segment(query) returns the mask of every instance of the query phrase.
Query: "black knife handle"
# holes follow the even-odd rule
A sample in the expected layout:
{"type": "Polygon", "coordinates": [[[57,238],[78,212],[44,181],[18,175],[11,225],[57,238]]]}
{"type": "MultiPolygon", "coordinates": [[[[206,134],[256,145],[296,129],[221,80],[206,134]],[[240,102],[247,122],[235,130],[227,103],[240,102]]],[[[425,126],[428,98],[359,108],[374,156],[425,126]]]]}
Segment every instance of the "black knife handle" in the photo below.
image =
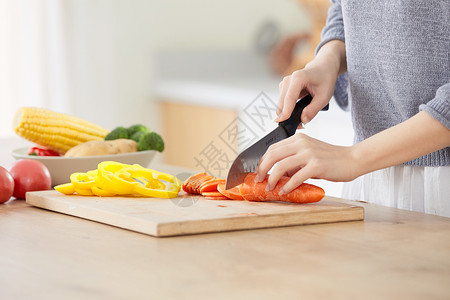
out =
{"type": "MultiPolygon", "coordinates": [[[[301,121],[301,115],[303,111],[303,109],[311,103],[312,99],[311,95],[308,95],[302,98],[303,99],[298,100],[293,110],[291,115],[288,119],[284,121],[279,123],[279,126],[282,126],[286,131],[288,135],[289,136],[290,136],[294,135],[298,126],[300,125],[301,121]]],[[[329,106],[328,104],[321,110],[325,111],[328,110],[329,106]]]]}

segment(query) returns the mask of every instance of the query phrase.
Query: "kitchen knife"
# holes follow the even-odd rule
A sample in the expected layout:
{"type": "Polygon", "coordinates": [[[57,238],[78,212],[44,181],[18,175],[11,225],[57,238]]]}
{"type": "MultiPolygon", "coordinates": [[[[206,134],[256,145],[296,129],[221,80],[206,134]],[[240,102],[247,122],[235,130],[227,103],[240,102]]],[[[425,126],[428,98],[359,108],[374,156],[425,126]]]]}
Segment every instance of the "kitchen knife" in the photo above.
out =
{"type": "MultiPolygon", "coordinates": [[[[297,128],[301,122],[301,115],[304,108],[309,105],[312,99],[311,95],[308,95],[297,101],[297,102],[289,119],[279,123],[278,127],[255,143],[239,154],[230,167],[226,181],[226,189],[232,188],[244,182],[245,176],[250,172],[254,172],[261,158],[267,150],[269,146],[295,134],[297,128]]],[[[324,110],[328,110],[328,105],[321,109],[324,110]]]]}

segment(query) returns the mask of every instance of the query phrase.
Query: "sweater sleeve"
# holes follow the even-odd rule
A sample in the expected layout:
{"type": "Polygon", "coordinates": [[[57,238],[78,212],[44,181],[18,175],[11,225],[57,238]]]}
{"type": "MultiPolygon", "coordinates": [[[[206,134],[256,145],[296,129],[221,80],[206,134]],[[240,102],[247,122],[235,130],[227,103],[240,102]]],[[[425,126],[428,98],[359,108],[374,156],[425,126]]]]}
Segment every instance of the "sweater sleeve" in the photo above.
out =
{"type": "Polygon", "coordinates": [[[340,40],[345,42],[344,27],[342,11],[341,2],[340,0],[330,0],[332,4],[328,11],[328,14],[326,24],[321,33],[321,40],[316,49],[316,54],[320,48],[326,43],[332,40],[340,40]]]}
{"type": "MultiPolygon", "coordinates": [[[[340,0],[330,0],[332,4],[328,11],[328,15],[325,27],[323,29],[321,35],[321,40],[316,49],[316,54],[322,46],[326,43],[332,40],[340,40],[345,42],[345,36],[341,2],[340,0]]],[[[349,109],[348,100],[348,77],[346,72],[337,78],[334,93],[334,97],[336,101],[341,108],[346,111],[349,109]]]]}
{"type": "Polygon", "coordinates": [[[450,83],[447,83],[438,88],[435,98],[434,98],[427,103],[419,106],[419,109],[427,112],[434,118],[440,122],[450,130],[450,83]]]}

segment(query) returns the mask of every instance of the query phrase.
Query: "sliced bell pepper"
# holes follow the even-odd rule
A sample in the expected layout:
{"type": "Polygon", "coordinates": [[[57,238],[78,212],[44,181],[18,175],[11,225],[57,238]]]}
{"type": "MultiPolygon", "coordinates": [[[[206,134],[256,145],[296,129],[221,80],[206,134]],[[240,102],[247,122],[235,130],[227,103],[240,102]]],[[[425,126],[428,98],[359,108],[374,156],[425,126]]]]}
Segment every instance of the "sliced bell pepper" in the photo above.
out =
{"type": "Polygon", "coordinates": [[[145,168],[139,165],[129,165],[111,161],[100,162],[97,170],[89,171],[85,173],[73,173],[70,177],[71,183],[55,187],[55,189],[65,194],[76,193],[82,195],[95,195],[104,197],[108,197],[118,195],[125,195],[164,198],[172,198],[177,196],[181,188],[181,181],[174,176],[168,174],[145,168]]]}
{"type": "Polygon", "coordinates": [[[42,156],[60,156],[60,154],[52,150],[48,149],[44,147],[32,147],[27,151],[27,155],[42,156]]]}
{"type": "Polygon", "coordinates": [[[66,195],[71,195],[75,193],[75,189],[72,183],[64,183],[66,184],[61,184],[54,187],[54,189],[61,193],[65,194],[66,195]]]}

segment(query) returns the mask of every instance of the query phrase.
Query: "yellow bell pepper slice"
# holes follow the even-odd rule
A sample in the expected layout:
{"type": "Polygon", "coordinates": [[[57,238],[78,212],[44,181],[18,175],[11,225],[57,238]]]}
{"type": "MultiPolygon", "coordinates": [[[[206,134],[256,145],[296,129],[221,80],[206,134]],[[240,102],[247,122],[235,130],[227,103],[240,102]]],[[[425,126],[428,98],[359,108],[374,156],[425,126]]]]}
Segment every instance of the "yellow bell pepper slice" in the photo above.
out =
{"type": "Polygon", "coordinates": [[[112,192],[104,190],[96,186],[93,186],[92,189],[92,193],[97,196],[102,197],[109,197],[116,196],[116,194],[112,192]]]}
{"type": "Polygon", "coordinates": [[[78,189],[85,190],[91,190],[91,188],[95,185],[95,181],[94,177],[89,175],[86,173],[75,172],[77,173],[71,173],[70,178],[71,182],[76,190],[78,189]]]}
{"type": "Polygon", "coordinates": [[[104,161],[99,164],[97,170],[92,170],[85,173],[73,173],[70,177],[71,183],[58,187],[62,193],[77,193],[81,195],[95,195],[103,197],[108,197],[118,195],[128,195],[163,198],[172,198],[177,196],[181,188],[181,181],[174,176],[168,174],[145,168],[137,164],[131,165],[110,161],[104,161]]]}
{"type": "Polygon", "coordinates": [[[64,183],[66,184],[61,184],[54,187],[54,189],[63,194],[67,195],[71,195],[75,193],[75,189],[72,183],[64,183]]]}

